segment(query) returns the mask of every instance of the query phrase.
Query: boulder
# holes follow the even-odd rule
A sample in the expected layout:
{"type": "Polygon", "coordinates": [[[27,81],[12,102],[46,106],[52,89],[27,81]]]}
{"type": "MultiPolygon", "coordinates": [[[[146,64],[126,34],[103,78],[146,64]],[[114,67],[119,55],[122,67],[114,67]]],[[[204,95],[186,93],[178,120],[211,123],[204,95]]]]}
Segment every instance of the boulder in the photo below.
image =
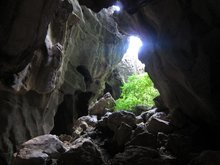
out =
{"type": "Polygon", "coordinates": [[[147,130],[151,133],[156,134],[159,132],[170,133],[172,132],[172,128],[169,123],[170,122],[168,122],[164,120],[162,120],[152,116],[146,124],[146,126],[147,130]]]}
{"type": "Polygon", "coordinates": [[[100,117],[104,115],[106,115],[104,114],[108,111],[112,111],[115,105],[115,101],[114,99],[108,91],[104,96],[99,99],[99,100],[89,107],[88,113],[91,115],[96,115],[100,117]]]}
{"type": "Polygon", "coordinates": [[[76,140],[68,151],[62,154],[62,155],[59,159],[57,164],[59,165],[63,165],[63,164],[67,165],[71,165],[75,164],[80,165],[100,165],[105,164],[102,157],[100,150],[98,148],[91,140],[81,138],[76,140]]]}
{"type": "Polygon", "coordinates": [[[51,160],[53,159],[58,159],[61,155],[61,154],[65,152],[66,150],[63,144],[57,137],[58,136],[47,134],[49,135],[44,135],[36,137],[22,144],[20,149],[14,154],[13,165],[34,165],[47,164],[53,161],[51,160]]]}
{"type": "Polygon", "coordinates": [[[147,122],[150,117],[154,114],[156,113],[157,109],[155,108],[150,110],[149,110],[145,112],[143,112],[139,115],[143,118],[144,122],[147,122]]]}
{"type": "Polygon", "coordinates": [[[127,124],[133,128],[136,128],[136,118],[134,114],[130,112],[122,111],[117,111],[119,112],[115,112],[110,115],[109,116],[107,120],[107,125],[112,131],[116,132],[118,127],[120,126],[122,122],[123,122],[127,124]]]}

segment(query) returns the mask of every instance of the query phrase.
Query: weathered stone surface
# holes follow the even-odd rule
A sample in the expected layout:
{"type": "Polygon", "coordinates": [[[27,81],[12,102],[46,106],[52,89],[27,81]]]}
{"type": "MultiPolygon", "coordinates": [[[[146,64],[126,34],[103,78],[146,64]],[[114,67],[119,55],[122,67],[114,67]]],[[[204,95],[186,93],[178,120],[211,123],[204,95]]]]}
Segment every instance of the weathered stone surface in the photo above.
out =
{"type": "Polygon", "coordinates": [[[146,127],[149,132],[155,134],[159,133],[157,132],[171,133],[172,129],[173,130],[172,126],[168,123],[170,122],[154,117],[153,115],[146,124],[146,127]]]}
{"type": "Polygon", "coordinates": [[[89,140],[87,139],[81,139],[78,141],[76,140],[74,145],[66,152],[62,155],[58,161],[58,165],[63,165],[61,164],[70,165],[74,164],[87,165],[89,164],[94,165],[99,165],[104,164],[104,162],[101,154],[99,150],[95,144],[89,140]]]}
{"type": "Polygon", "coordinates": [[[88,132],[92,131],[96,128],[97,122],[98,124],[97,116],[91,116],[87,115],[89,116],[83,116],[79,118],[78,118],[76,122],[74,122],[74,125],[72,129],[73,129],[72,135],[74,139],[76,139],[83,135],[84,134],[88,132]]]}
{"type": "Polygon", "coordinates": [[[138,124],[144,122],[143,118],[140,116],[136,116],[136,124],[138,124]]]}
{"type": "Polygon", "coordinates": [[[80,125],[82,122],[85,122],[89,125],[87,126],[95,127],[98,121],[97,118],[97,116],[93,115],[89,116],[91,115],[86,115],[88,116],[83,116],[77,119],[78,120],[74,123],[74,127],[75,125],[76,127],[80,125]]]}
{"type": "MultiPolygon", "coordinates": [[[[61,110],[58,116],[64,112],[68,112],[57,123],[71,127],[73,117],[78,117],[87,113],[88,103],[91,98],[102,92],[107,77],[121,57],[126,47],[126,39],[115,29],[116,25],[111,16],[102,13],[96,14],[84,7],[80,7],[77,1],[70,1],[71,5],[64,1],[61,13],[57,14],[55,18],[62,20],[51,24],[50,33],[51,44],[44,43],[48,25],[56,8],[58,1],[27,1],[10,0],[0,2],[0,75],[0,103],[1,107],[0,116],[0,162],[5,162],[4,158],[9,156],[17,146],[32,137],[49,132],[53,126],[53,119],[59,102],[64,103],[57,109],[61,110]],[[62,61],[60,64],[61,57],[59,42],[63,48],[62,61]],[[55,31],[54,26],[59,27],[55,31]],[[63,95],[66,96],[62,102],[63,95]],[[64,16],[63,19],[57,16],[64,16]]],[[[191,120],[199,126],[205,126],[204,132],[214,127],[211,132],[213,136],[219,128],[219,100],[220,96],[219,81],[216,77],[215,71],[219,70],[219,62],[218,57],[220,37],[219,23],[220,14],[219,12],[220,4],[218,0],[184,1],[167,0],[149,3],[145,1],[130,1],[122,0],[127,10],[134,15],[123,14],[119,17],[119,31],[128,34],[139,34],[144,44],[139,58],[146,64],[146,69],[159,90],[164,103],[171,111],[174,119],[176,111],[181,111],[180,116],[184,116],[184,120],[191,120]]],[[[100,2],[92,0],[86,2],[96,6],[99,11],[101,7],[110,4],[108,0],[100,2]]],[[[178,128],[185,126],[185,121],[178,122],[172,119],[178,128]]],[[[215,138],[212,143],[219,140],[215,138]]]]}
{"type": "Polygon", "coordinates": [[[133,128],[137,127],[136,126],[136,119],[134,114],[130,112],[122,111],[117,111],[119,112],[115,112],[108,116],[107,122],[107,126],[113,131],[115,132],[121,124],[123,121],[126,125],[127,124],[133,128]]]}
{"type": "MultiPolygon", "coordinates": [[[[117,29],[117,25],[111,15],[106,9],[97,14],[94,13],[90,10],[85,7],[79,8],[78,8],[73,11],[79,18],[80,20],[77,25],[73,25],[70,18],[67,22],[69,28],[66,33],[66,40],[64,48],[64,54],[65,54],[63,66],[63,75],[64,83],[62,89],[64,92],[73,93],[77,90],[84,92],[91,92],[98,95],[102,94],[103,88],[104,90],[105,81],[104,81],[117,64],[119,63],[123,55],[127,48],[128,44],[127,37],[122,35],[117,29]]],[[[74,0],[73,0],[73,5],[78,3],[74,0]]]]}
{"type": "Polygon", "coordinates": [[[108,111],[112,111],[115,105],[115,101],[109,92],[106,93],[106,94],[93,104],[89,107],[88,112],[91,115],[96,115],[100,117],[104,115],[106,115],[104,114],[108,111]]]}
{"type": "MultiPolygon", "coordinates": [[[[88,108],[90,103],[103,95],[103,91],[105,87],[105,83],[109,75],[120,61],[128,45],[127,36],[122,35],[117,29],[117,25],[113,18],[111,13],[107,9],[103,10],[96,14],[84,6],[81,8],[76,0],[72,0],[71,2],[73,6],[73,16],[68,17],[66,24],[65,40],[64,44],[63,53],[64,54],[62,64],[59,82],[61,86],[60,90],[71,98],[68,102],[64,102],[60,110],[57,114],[57,119],[53,134],[59,129],[59,124],[69,121],[62,125],[71,125],[72,121],[71,119],[83,116],[88,114],[88,108]],[[68,120],[64,120],[58,116],[61,116],[64,112],[67,108],[69,115],[65,117],[68,120]],[[71,107],[68,108],[70,103],[71,107]],[[75,23],[77,18],[77,24],[75,23]]],[[[69,133],[69,131],[65,133],[69,133]]]]}
{"type": "Polygon", "coordinates": [[[0,114],[0,156],[10,158],[15,151],[19,145],[31,138],[40,135],[49,133],[53,126],[53,118],[51,117],[55,115],[54,109],[58,106],[59,101],[57,97],[59,93],[55,92],[51,94],[46,94],[42,95],[32,91],[29,92],[24,95],[15,95],[11,93],[0,91],[0,103],[1,107],[0,114]]]}
{"type": "Polygon", "coordinates": [[[63,144],[55,135],[43,135],[32,139],[22,144],[20,149],[19,149],[17,153],[14,154],[13,165],[25,165],[36,164],[34,165],[46,164],[52,161],[52,159],[58,159],[60,155],[66,151],[63,144]]]}
{"type": "Polygon", "coordinates": [[[150,110],[149,110],[145,112],[142,112],[140,116],[143,118],[144,122],[147,122],[152,115],[156,113],[157,109],[155,108],[150,110]]]}
{"type": "Polygon", "coordinates": [[[117,25],[109,14],[108,10],[104,10],[97,15],[85,7],[81,8],[77,1],[62,1],[59,5],[59,9],[55,12],[58,1],[46,1],[30,2],[25,0],[20,3],[16,1],[1,2],[1,6],[5,6],[4,10],[1,10],[1,15],[0,38],[0,51],[1,57],[0,68],[0,102],[1,106],[0,117],[0,156],[2,160],[11,157],[17,146],[30,139],[39,135],[46,134],[50,132],[54,125],[54,117],[57,110],[59,112],[55,119],[55,126],[54,133],[71,133],[72,124],[74,119],[87,114],[89,101],[92,97],[96,98],[102,93],[107,77],[121,59],[127,47],[127,37],[122,35],[117,29],[117,25]],[[53,18],[58,20],[52,22],[48,28],[48,25],[52,18],[53,13],[57,15],[53,18]],[[47,38],[45,38],[48,29],[48,33],[47,38]],[[60,125],[58,130],[56,125],[60,125]]]}
{"type": "Polygon", "coordinates": [[[184,1],[166,0],[156,3],[150,3],[139,9],[137,13],[130,15],[122,12],[119,17],[119,27],[122,32],[133,34],[139,34],[144,44],[139,55],[139,57],[145,65],[146,69],[160,93],[165,106],[169,108],[171,111],[181,109],[184,114],[188,116],[193,120],[212,124],[214,120],[219,124],[219,117],[220,113],[215,109],[219,109],[219,104],[217,100],[220,96],[220,91],[218,87],[219,82],[216,78],[214,72],[219,70],[219,61],[215,52],[220,52],[218,44],[220,41],[220,37],[219,22],[220,14],[218,10],[220,4],[218,0],[206,1],[184,1]]]}
{"type": "Polygon", "coordinates": [[[1,52],[0,60],[0,89],[6,88],[10,88],[11,85],[13,85],[14,78],[14,74],[16,74],[24,69],[32,59],[34,50],[40,48],[43,44],[46,36],[48,24],[51,21],[58,6],[59,2],[58,0],[52,1],[53,0],[47,1],[43,0],[31,2],[27,0],[21,2],[17,0],[13,1],[2,1],[0,5],[5,7],[1,7],[0,20],[1,23],[0,28],[0,54],[1,52]]]}

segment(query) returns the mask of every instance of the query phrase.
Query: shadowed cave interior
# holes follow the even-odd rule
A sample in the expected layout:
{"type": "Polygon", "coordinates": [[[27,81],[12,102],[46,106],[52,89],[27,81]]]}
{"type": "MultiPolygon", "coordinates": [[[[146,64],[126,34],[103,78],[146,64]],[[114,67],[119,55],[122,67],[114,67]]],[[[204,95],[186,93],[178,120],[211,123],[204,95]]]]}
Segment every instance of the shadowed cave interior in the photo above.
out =
{"type": "Polygon", "coordinates": [[[219,101],[220,97],[218,73],[220,62],[218,58],[220,50],[220,0],[109,0],[40,0],[36,1],[24,0],[0,1],[0,165],[74,165],[144,165],[220,165],[220,135],[220,110],[219,101]],[[135,113],[124,111],[113,111],[115,100],[120,97],[122,84],[127,81],[128,76],[143,72],[148,73],[160,95],[154,99],[155,105],[151,108],[137,105],[135,113]],[[134,61],[123,57],[129,47],[129,36],[139,36],[143,44],[138,55],[139,60],[144,64],[144,68],[138,67],[134,61]],[[114,11],[117,9],[112,5],[120,5],[120,11],[114,11]]]}

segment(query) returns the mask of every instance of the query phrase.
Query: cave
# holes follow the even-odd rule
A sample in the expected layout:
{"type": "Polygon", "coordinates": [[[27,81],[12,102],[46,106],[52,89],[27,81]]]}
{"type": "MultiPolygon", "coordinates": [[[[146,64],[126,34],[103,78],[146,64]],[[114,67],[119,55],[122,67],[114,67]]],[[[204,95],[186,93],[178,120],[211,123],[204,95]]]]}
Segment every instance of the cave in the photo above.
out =
{"type": "Polygon", "coordinates": [[[114,0],[32,0],[10,0],[0,2],[0,161],[0,165],[49,164],[89,164],[100,165],[104,164],[119,165],[147,164],[186,165],[220,165],[220,145],[218,132],[220,128],[220,92],[218,74],[220,63],[218,59],[220,38],[220,0],[114,0]],[[138,57],[145,66],[144,71],[148,73],[161,95],[155,99],[155,107],[138,116],[126,111],[112,112],[111,107],[114,102],[106,103],[102,100],[112,101],[120,96],[120,87],[126,77],[121,76],[122,60],[129,44],[129,39],[132,35],[141,37],[142,45],[138,57]],[[117,4],[121,9],[116,8],[117,4]]]}

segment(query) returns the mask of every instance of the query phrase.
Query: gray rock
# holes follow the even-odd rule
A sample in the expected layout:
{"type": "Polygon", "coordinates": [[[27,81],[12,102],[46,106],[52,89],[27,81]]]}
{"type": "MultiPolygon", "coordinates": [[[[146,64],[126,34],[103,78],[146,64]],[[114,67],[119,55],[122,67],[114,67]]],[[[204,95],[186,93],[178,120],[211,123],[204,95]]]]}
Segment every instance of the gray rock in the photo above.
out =
{"type": "Polygon", "coordinates": [[[156,113],[152,115],[152,117],[163,120],[168,121],[169,121],[169,120],[166,113],[162,112],[156,112],[156,113]]]}
{"type": "Polygon", "coordinates": [[[145,112],[143,112],[139,115],[143,118],[144,122],[147,122],[152,115],[156,113],[157,109],[155,108],[150,110],[149,110],[145,112]]]}
{"type": "Polygon", "coordinates": [[[106,115],[104,114],[108,111],[112,111],[115,105],[115,101],[109,92],[107,93],[101,98],[92,105],[90,106],[88,111],[89,115],[96,115],[100,117],[104,115],[106,115]]]}
{"type": "Polygon", "coordinates": [[[31,2],[26,0],[19,4],[17,0],[12,2],[6,2],[0,6],[6,6],[5,10],[1,10],[3,18],[0,30],[0,41],[1,45],[0,52],[1,56],[0,63],[0,102],[1,106],[0,117],[0,146],[2,155],[8,155],[6,159],[11,159],[10,157],[15,151],[17,146],[30,139],[37,136],[49,133],[54,128],[54,133],[71,133],[72,123],[77,118],[88,113],[87,109],[89,104],[89,99],[94,100],[102,94],[105,84],[106,79],[120,61],[128,46],[127,36],[121,34],[117,29],[117,25],[111,15],[109,15],[108,10],[103,10],[98,14],[93,12],[85,7],[81,7],[77,0],[66,0],[62,1],[56,0],[40,0],[37,2],[31,2]],[[54,119],[56,112],[60,113],[54,119]],[[64,127],[61,132],[58,127],[64,127]],[[47,33],[47,38],[45,39],[47,33]]]}
{"type": "Polygon", "coordinates": [[[79,123],[85,122],[89,125],[87,126],[95,127],[98,121],[97,118],[97,116],[93,115],[86,115],[88,116],[83,116],[77,119],[78,120],[74,123],[74,127],[77,127],[81,124],[79,123]]]}
{"type": "Polygon", "coordinates": [[[37,164],[35,165],[45,164],[49,163],[53,159],[58,159],[61,155],[61,154],[65,152],[66,150],[63,143],[54,135],[43,135],[32,139],[22,144],[20,149],[19,149],[17,153],[14,154],[13,165],[24,165],[37,164]]]}
{"type": "Polygon", "coordinates": [[[173,128],[168,124],[170,123],[164,120],[159,119],[152,116],[146,124],[146,126],[147,130],[151,133],[156,134],[159,132],[169,133],[172,132],[173,128]]]}
{"type": "Polygon", "coordinates": [[[139,115],[140,116],[136,116],[136,124],[140,124],[140,123],[144,122],[143,118],[139,115]]]}
{"type": "Polygon", "coordinates": [[[118,128],[121,124],[123,122],[127,124],[133,128],[136,128],[136,118],[134,114],[130,112],[122,111],[117,111],[119,112],[115,112],[110,115],[109,116],[107,120],[107,125],[112,131],[116,132],[118,128]]]}
{"type": "Polygon", "coordinates": [[[101,153],[97,146],[91,141],[87,139],[77,139],[73,144],[70,149],[66,152],[62,154],[62,155],[59,159],[57,164],[60,165],[64,165],[62,164],[69,165],[75,164],[80,165],[100,165],[105,164],[102,157],[101,153]]]}

